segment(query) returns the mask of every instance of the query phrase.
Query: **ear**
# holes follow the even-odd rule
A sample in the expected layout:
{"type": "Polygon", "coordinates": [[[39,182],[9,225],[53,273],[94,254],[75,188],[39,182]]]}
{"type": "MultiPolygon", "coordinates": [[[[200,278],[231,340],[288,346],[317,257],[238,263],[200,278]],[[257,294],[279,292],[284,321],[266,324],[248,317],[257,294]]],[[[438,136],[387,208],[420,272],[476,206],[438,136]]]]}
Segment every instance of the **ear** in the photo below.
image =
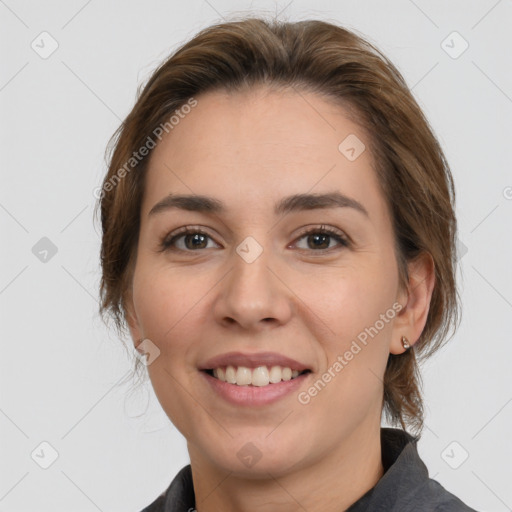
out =
{"type": "Polygon", "coordinates": [[[124,306],[126,315],[126,319],[132,339],[135,348],[144,337],[142,334],[142,330],[139,323],[135,310],[132,293],[131,294],[131,290],[126,296],[124,302],[124,306]]]}
{"type": "Polygon", "coordinates": [[[395,354],[402,354],[405,350],[401,342],[402,336],[407,338],[411,347],[418,340],[425,326],[430,307],[430,303],[435,283],[435,268],[432,256],[428,253],[423,253],[408,264],[408,270],[409,278],[406,290],[403,290],[399,298],[399,302],[404,306],[399,312],[395,318],[393,329],[393,338],[390,345],[390,353],[395,354]]]}

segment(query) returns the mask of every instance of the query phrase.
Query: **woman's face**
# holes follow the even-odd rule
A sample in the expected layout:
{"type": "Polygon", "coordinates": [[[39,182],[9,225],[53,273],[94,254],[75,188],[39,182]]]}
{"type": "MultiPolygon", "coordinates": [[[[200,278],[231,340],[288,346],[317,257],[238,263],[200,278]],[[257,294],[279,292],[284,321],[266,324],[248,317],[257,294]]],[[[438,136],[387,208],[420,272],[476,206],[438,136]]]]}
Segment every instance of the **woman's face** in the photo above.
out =
{"type": "Polygon", "coordinates": [[[138,249],[133,281],[130,328],[135,342],[147,338],[161,352],[147,368],[156,395],[169,418],[187,439],[190,455],[208,465],[241,475],[280,474],[310,466],[335,453],[346,453],[380,428],[384,372],[389,353],[400,353],[399,310],[407,298],[400,293],[391,220],[376,176],[367,138],[359,126],[348,120],[342,109],[311,93],[273,92],[262,88],[232,95],[220,91],[196,97],[197,105],[165,136],[153,152],[146,178],[138,249]],[[171,205],[169,196],[207,196],[220,210],[200,209],[200,202],[180,200],[171,205]],[[223,378],[252,379],[259,385],[241,385],[220,380],[204,371],[220,368],[223,378]],[[295,199],[290,196],[339,194],[338,200],[295,199]],[[292,380],[286,368],[309,371],[292,380]],[[180,233],[188,225],[193,234],[180,233]],[[269,378],[282,381],[265,384],[269,378]]]}

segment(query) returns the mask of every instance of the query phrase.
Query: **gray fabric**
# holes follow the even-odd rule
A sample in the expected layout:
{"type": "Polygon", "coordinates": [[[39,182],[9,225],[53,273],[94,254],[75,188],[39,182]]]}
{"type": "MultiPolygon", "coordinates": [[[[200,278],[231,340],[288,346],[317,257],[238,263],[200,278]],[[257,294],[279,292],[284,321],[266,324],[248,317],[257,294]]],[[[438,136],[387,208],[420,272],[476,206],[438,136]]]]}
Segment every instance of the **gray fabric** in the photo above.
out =
{"type": "MultiPolygon", "coordinates": [[[[348,508],[345,512],[478,512],[469,507],[434,480],[429,478],[427,468],[419,456],[417,449],[417,439],[401,429],[381,428],[382,460],[385,472],[377,484],[348,508]]],[[[166,491],[140,512],[191,512],[195,510],[195,502],[191,466],[187,464],[175,477],[166,491]]]]}

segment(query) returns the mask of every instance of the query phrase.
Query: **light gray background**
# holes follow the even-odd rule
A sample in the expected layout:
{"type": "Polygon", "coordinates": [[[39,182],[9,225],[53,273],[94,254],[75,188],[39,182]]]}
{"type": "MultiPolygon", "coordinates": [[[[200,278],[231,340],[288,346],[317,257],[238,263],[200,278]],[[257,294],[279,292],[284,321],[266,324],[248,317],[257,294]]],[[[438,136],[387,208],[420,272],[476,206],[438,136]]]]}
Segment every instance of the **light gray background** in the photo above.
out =
{"type": "Polygon", "coordinates": [[[458,335],[424,368],[424,390],[427,407],[426,426],[418,448],[433,477],[478,511],[512,511],[510,430],[512,417],[511,354],[512,283],[511,262],[512,177],[510,166],[512,95],[511,50],[512,2],[508,0],[453,1],[397,0],[393,2],[304,0],[269,1],[197,0],[186,2],[85,0],[40,2],[0,0],[1,67],[0,72],[1,159],[0,220],[1,228],[0,303],[3,358],[0,363],[0,511],[139,511],[166,488],[179,469],[189,462],[184,441],[162,411],[150,387],[132,396],[129,384],[117,385],[133,364],[113,332],[106,331],[97,314],[100,228],[92,223],[93,193],[105,172],[104,149],[110,136],[133,106],[137,86],[176,47],[204,27],[236,12],[280,13],[283,19],[317,18],[335,20],[362,33],[381,48],[400,68],[438,135],[452,167],[457,186],[461,249],[460,270],[464,315],[458,335]],[[44,263],[31,250],[45,236],[58,248],[44,263]],[[51,39],[40,40],[45,30],[58,42],[58,49],[45,60],[31,48],[32,41],[49,50],[51,39]],[[41,442],[46,441],[58,452],[58,459],[46,470],[38,464],[50,462],[51,450],[41,442]],[[465,43],[451,32],[457,31],[470,47],[455,59],[465,43]]]}

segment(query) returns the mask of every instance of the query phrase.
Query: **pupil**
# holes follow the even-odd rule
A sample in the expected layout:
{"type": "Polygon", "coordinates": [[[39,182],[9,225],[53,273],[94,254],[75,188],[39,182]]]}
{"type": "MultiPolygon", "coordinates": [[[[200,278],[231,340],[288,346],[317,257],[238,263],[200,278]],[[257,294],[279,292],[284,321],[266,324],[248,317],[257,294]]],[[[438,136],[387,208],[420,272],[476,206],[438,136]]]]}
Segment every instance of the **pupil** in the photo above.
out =
{"type": "MultiPolygon", "coordinates": [[[[202,241],[197,239],[200,237],[205,238],[204,235],[203,235],[199,233],[195,233],[197,234],[189,235],[187,236],[187,240],[190,240],[189,236],[190,237],[192,237],[193,243],[192,241],[192,246],[197,248],[198,247],[200,246],[201,242],[202,241]]],[[[203,242],[204,244],[204,239],[203,242]]]]}
{"type": "MultiPolygon", "coordinates": [[[[330,235],[324,234],[317,234],[310,236],[314,241],[312,245],[317,248],[323,245],[328,247],[329,243],[328,244],[328,239],[330,235]],[[326,242],[327,239],[327,244],[326,242]]],[[[205,236],[199,233],[195,233],[197,234],[189,235],[185,238],[189,241],[192,236],[192,246],[196,248],[201,246],[204,242],[205,236]]]]}
{"type": "MultiPolygon", "coordinates": [[[[329,236],[330,235],[322,234],[318,234],[316,235],[311,235],[311,236],[315,241],[314,245],[315,247],[319,247],[319,245],[315,243],[320,239],[322,239],[325,241],[329,236]]],[[[329,245],[328,241],[327,243],[327,247],[329,245]]]]}

